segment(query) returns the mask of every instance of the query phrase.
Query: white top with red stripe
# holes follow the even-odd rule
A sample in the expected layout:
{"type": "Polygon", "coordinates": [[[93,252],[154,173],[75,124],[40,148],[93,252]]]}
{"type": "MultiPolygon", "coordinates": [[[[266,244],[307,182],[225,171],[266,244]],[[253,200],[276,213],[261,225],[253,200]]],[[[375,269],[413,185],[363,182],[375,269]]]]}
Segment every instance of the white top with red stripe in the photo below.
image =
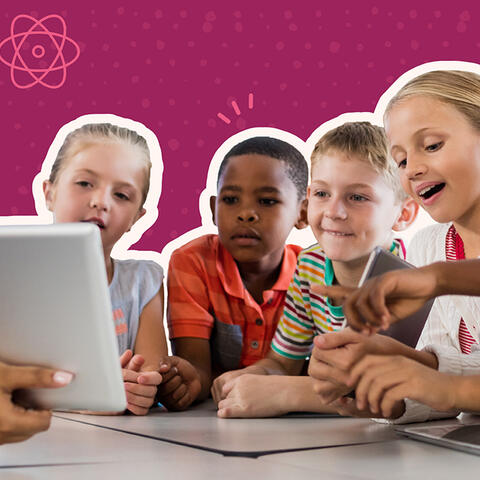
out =
{"type": "MultiPolygon", "coordinates": [[[[452,296],[444,296],[436,298],[419,341],[417,348],[422,348],[435,354],[439,362],[438,371],[460,375],[471,375],[480,374],[480,349],[479,345],[480,321],[480,297],[452,296]],[[462,350],[466,349],[470,346],[472,354],[463,354],[462,350]],[[462,319],[467,332],[462,332],[462,319]],[[468,334],[472,340],[465,342],[468,334]],[[462,348],[460,341],[465,344],[462,348]]],[[[448,256],[453,255],[456,260],[456,247],[455,242],[447,242],[447,234],[452,224],[435,224],[420,231],[414,236],[407,249],[407,260],[414,265],[419,267],[439,261],[446,261],[448,256]]],[[[454,413],[437,412],[422,404],[406,399],[406,413],[394,423],[420,422],[438,418],[451,417],[454,413]]]]}
{"type": "MultiPolygon", "coordinates": [[[[453,223],[448,230],[445,241],[446,258],[448,261],[463,260],[465,259],[464,245],[460,235],[457,233],[453,223]]],[[[472,345],[477,344],[477,343],[468,329],[463,318],[461,318],[460,321],[458,335],[459,342],[462,353],[466,354],[470,354],[472,350],[472,345]]]]}

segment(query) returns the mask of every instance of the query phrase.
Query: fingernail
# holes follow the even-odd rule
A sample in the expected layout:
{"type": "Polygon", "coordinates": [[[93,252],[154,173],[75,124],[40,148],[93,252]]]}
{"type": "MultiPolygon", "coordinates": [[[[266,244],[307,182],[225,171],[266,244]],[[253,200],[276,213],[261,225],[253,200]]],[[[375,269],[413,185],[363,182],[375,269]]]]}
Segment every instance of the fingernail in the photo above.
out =
{"type": "Polygon", "coordinates": [[[66,372],[62,371],[58,371],[54,373],[53,378],[54,382],[59,385],[66,385],[70,384],[73,378],[73,374],[66,372]]]}

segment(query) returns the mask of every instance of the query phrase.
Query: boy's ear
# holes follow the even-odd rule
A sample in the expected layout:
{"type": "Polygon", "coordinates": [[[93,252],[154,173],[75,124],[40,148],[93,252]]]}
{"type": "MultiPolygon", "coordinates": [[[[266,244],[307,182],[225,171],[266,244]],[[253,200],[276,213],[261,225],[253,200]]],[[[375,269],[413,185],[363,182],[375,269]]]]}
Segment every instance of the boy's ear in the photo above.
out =
{"type": "Polygon", "coordinates": [[[295,226],[297,229],[303,229],[307,227],[308,225],[307,210],[308,204],[308,200],[304,199],[301,204],[298,218],[296,223],[295,226]]]}
{"type": "Polygon", "coordinates": [[[44,180],[42,186],[45,199],[46,206],[49,211],[52,211],[52,206],[54,195],[54,187],[52,183],[48,180],[44,180]]]}
{"type": "Polygon", "coordinates": [[[402,202],[401,211],[399,216],[396,222],[392,228],[395,231],[402,231],[406,229],[413,223],[416,218],[418,213],[419,205],[410,197],[402,202]]]}
{"type": "Polygon", "coordinates": [[[215,196],[211,196],[210,199],[210,207],[212,215],[212,220],[215,226],[216,224],[217,226],[216,217],[216,213],[215,215],[216,207],[216,203],[217,197],[215,196]]]}

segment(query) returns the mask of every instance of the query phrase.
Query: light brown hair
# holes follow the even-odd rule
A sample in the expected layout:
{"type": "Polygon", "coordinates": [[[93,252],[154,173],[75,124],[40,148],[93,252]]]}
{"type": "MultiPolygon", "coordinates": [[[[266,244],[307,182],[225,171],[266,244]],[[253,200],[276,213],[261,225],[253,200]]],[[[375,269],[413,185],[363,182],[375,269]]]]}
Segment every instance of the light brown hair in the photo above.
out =
{"type": "Polygon", "coordinates": [[[391,157],[389,153],[387,139],[383,128],[372,124],[369,122],[348,122],[331,130],[322,136],[315,146],[311,156],[311,161],[312,171],[315,164],[327,153],[338,152],[353,156],[368,163],[378,173],[383,176],[386,181],[392,188],[398,201],[402,201],[407,197],[401,186],[398,174],[398,168],[395,162],[391,157]]]}

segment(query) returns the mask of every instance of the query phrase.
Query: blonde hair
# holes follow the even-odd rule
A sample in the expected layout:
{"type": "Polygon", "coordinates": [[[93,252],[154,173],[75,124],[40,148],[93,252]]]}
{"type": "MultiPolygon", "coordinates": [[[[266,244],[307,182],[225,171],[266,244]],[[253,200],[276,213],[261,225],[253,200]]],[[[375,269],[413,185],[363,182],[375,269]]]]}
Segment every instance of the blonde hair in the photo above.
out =
{"type": "Polygon", "coordinates": [[[401,202],[407,197],[401,186],[398,174],[398,168],[395,162],[391,157],[389,153],[387,139],[383,128],[372,124],[368,122],[348,122],[331,130],[321,137],[315,146],[311,156],[311,164],[313,172],[313,167],[320,159],[324,155],[328,152],[335,151],[344,153],[348,155],[353,155],[366,162],[378,173],[383,176],[389,186],[391,186],[396,198],[401,202]]]}
{"type": "Polygon", "coordinates": [[[145,138],[134,131],[129,129],[108,123],[87,124],[69,133],[66,137],[60,149],[54,162],[50,173],[49,180],[52,184],[55,183],[64,164],[67,158],[74,155],[86,146],[95,143],[101,143],[106,141],[115,142],[122,142],[127,145],[133,146],[139,148],[145,161],[146,169],[144,186],[142,190],[142,201],[141,206],[143,206],[149,190],[151,165],[150,156],[150,152],[145,138]]]}
{"type": "Polygon", "coordinates": [[[423,95],[432,97],[440,101],[452,106],[465,116],[468,121],[476,130],[480,130],[480,75],[471,72],[450,70],[430,71],[415,78],[402,87],[394,97],[390,101],[387,106],[384,116],[387,116],[390,111],[395,104],[411,96],[423,95]]]}

